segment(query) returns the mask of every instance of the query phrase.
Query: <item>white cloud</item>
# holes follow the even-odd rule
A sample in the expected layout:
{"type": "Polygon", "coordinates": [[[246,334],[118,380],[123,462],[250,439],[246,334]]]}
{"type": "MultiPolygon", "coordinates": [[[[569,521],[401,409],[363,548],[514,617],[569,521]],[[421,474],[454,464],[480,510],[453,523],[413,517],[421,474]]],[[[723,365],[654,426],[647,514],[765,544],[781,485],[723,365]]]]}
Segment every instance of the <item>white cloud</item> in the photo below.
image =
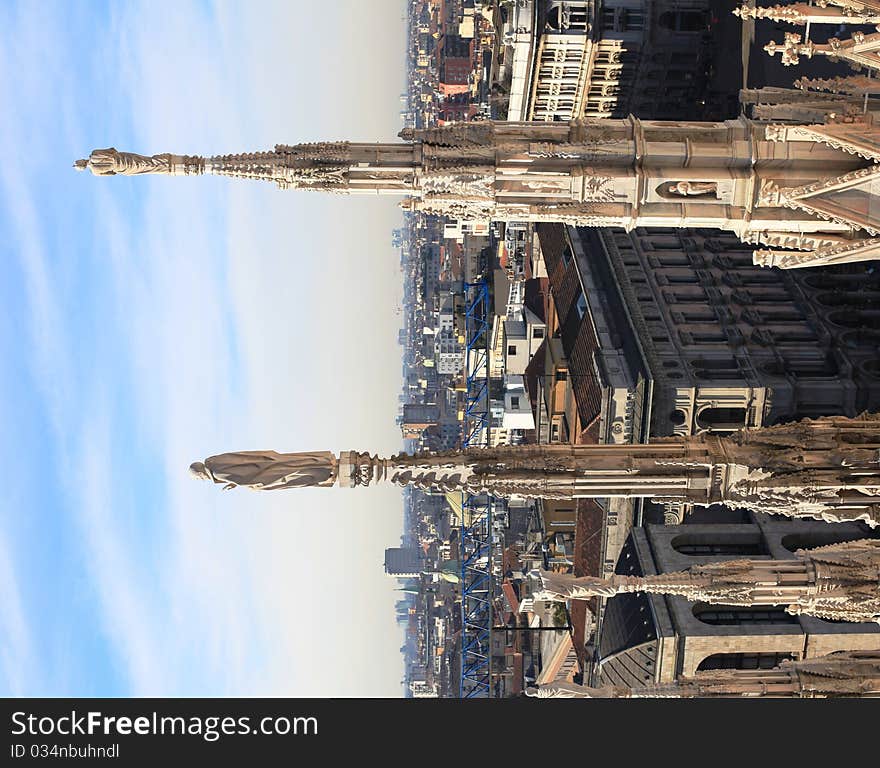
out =
{"type": "Polygon", "coordinates": [[[4,532],[0,537],[0,666],[6,695],[19,697],[27,694],[35,684],[39,685],[39,666],[33,654],[33,646],[30,629],[23,605],[22,594],[12,556],[11,547],[4,532]]]}

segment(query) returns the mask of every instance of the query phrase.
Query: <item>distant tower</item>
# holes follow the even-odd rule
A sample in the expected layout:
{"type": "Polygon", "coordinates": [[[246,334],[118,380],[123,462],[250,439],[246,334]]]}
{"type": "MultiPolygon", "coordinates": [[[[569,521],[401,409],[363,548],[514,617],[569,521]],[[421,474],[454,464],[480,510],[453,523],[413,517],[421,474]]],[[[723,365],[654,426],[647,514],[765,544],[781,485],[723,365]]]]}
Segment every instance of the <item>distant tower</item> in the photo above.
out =
{"type": "Polygon", "coordinates": [[[423,550],[417,547],[406,547],[404,548],[389,548],[385,550],[385,573],[392,576],[403,578],[419,576],[426,567],[426,559],[423,550]]]}

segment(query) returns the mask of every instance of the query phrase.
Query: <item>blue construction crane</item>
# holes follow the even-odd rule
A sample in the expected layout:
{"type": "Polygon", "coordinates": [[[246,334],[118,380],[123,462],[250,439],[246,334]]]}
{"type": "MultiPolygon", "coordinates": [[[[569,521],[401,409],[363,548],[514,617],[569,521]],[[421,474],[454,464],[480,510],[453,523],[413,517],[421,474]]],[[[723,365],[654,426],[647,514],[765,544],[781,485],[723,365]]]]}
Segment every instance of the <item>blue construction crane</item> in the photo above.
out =
{"type": "MultiPolygon", "coordinates": [[[[461,657],[460,698],[487,698],[492,696],[491,681],[491,634],[493,623],[494,580],[492,573],[492,511],[494,499],[486,494],[463,495],[460,529],[461,657]]],[[[465,356],[466,396],[463,423],[463,448],[488,446],[490,432],[490,396],[489,351],[491,336],[490,295],[485,279],[475,283],[465,283],[465,356]]]]}

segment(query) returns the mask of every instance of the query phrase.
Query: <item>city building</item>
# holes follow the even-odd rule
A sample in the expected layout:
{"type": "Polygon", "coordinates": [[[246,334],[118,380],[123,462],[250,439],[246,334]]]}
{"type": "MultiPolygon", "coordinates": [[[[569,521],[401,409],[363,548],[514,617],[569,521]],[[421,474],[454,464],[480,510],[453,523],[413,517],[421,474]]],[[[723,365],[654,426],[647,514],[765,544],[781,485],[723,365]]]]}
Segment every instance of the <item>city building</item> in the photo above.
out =
{"type": "MultiPolygon", "coordinates": [[[[594,657],[589,676],[593,684],[619,684],[629,686],[672,681],[708,669],[770,669],[786,659],[798,660],[823,656],[834,651],[880,649],[880,627],[875,623],[856,623],[824,620],[804,615],[791,615],[781,606],[729,606],[695,603],[679,596],[633,593],[608,598],[597,632],[594,657]]],[[[780,560],[792,559],[793,551],[878,535],[860,524],[834,524],[782,521],[763,515],[746,515],[737,523],[701,525],[648,526],[632,530],[614,572],[628,576],[682,570],[696,564],[747,557],[768,557],[780,560]]]]}
{"type": "Polygon", "coordinates": [[[427,561],[424,551],[419,547],[400,547],[398,548],[386,548],[385,553],[384,569],[386,574],[397,577],[417,577],[425,570],[427,561]]]}
{"type": "Polygon", "coordinates": [[[711,100],[709,70],[713,53],[709,0],[678,0],[672,3],[647,0],[589,0],[578,2],[567,0],[524,0],[510,6],[502,34],[504,47],[503,64],[499,71],[499,89],[507,95],[506,120],[566,121],[577,117],[624,117],[631,113],[669,120],[692,119],[705,114],[707,98],[711,100]]]}

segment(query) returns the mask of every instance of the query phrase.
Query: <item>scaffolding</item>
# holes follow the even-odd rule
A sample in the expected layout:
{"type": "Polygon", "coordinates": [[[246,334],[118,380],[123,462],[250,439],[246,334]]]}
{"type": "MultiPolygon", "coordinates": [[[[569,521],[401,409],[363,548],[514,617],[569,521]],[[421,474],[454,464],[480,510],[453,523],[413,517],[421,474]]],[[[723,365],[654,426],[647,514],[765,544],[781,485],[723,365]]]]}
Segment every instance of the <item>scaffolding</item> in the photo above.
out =
{"type": "MultiPolygon", "coordinates": [[[[491,681],[491,635],[493,620],[494,581],[492,571],[492,518],[493,498],[485,494],[463,495],[460,531],[461,655],[460,698],[488,698],[492,696],[491,681]]],[[[490,433],[490,394],[489,353],[491,338],[490,296],[487,281],[483,279],[475,283],[465,283],[465,355],[466,397],[463,424],[463,448],[488,446],[490,433]]]]}

